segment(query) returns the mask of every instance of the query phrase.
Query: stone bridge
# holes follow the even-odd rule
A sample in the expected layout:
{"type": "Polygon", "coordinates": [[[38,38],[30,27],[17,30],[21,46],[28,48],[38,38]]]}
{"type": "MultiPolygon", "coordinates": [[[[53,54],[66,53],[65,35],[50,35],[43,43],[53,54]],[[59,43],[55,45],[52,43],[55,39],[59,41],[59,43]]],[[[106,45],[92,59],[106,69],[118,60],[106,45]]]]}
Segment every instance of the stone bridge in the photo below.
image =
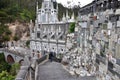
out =
{"type": "Polygon", "coordinates": [[[0,48],[0,53],[4,53],[5,57],[5,59],[8,63],[12,63],[17,62],[22,63],[22,62],[24,59],[25,53],[21,53],[17,51],[9,50],[11,49],[2,48],[1,50],[0,48]]]}

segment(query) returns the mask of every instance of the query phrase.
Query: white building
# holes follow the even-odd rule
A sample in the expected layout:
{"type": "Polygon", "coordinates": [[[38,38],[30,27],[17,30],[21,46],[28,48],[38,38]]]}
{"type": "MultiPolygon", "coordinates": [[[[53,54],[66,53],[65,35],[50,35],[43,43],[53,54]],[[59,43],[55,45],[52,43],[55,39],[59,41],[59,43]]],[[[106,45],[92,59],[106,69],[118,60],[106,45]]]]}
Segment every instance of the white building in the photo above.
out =
{"type": "Polygon", "coordinates": [[[65,53],[66,51],[66,35],[68,32],[69,24],[72,22],[74,22],[74,15],[72,15],[71,20],[68,16],[68,11],[65,18],[65,14],[62,19],[64,20],[62,21],[58,21],[58,7],[57,3],[56,6],[52,6],[54,5],[53,0],[45,0],[42,2],[42,6],[40,10],[38,7],[38,2],[37,5],[36,10],[36,14],[35,27],[31,21],[30,28],[30,38],[31,36],[30,45],[30,49],[32,50],[33,56],[37,54],[36,53],[41,55],[52,52],[53,53],[59,54],[60,53],[65,53]]]}

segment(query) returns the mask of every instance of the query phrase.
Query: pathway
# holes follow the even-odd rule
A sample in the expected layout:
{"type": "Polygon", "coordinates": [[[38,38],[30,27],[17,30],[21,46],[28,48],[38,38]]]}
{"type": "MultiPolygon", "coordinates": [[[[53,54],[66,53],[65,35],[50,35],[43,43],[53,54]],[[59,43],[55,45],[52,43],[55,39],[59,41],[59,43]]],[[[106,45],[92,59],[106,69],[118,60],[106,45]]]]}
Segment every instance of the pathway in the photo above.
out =
{"type": "Polygon", "coordinates": [[[60,63],[54,62],[46,62],[45,64],[39,65],[38,70],[38,80],[96,80],[95,77],[78,77],[70,75],[65,69],[63,69],[62,65],[60,63]]]}

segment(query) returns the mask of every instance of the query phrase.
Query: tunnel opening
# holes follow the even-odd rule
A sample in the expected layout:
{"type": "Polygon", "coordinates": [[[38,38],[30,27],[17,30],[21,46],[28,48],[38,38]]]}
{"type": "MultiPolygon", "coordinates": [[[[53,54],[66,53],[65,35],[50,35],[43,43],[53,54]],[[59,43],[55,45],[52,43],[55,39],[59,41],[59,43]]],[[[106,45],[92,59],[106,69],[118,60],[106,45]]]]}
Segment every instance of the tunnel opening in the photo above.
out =
{"type": "Polygon", "coordinates": [[[20,65],[22,65],[24,60],[22,58],[19,62],[20,65]]]}
{"type": "Polygon", "coordinates": [[[7,62],[11,64],[15,63],[15,62],[12,56],[10,55],[8,55],[7,58],[7,62]]]}

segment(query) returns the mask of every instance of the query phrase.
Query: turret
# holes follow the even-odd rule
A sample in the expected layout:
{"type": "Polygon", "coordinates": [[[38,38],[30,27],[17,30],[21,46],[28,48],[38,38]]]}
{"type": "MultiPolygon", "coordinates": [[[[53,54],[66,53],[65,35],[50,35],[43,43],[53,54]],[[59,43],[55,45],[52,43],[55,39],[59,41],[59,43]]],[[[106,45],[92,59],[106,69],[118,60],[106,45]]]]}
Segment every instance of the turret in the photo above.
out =
{"type": "Polygon", "coordinates": [[[57,12],[59,10],[58,3],[57,5],[57,12]]]}
{"type": "Polygon", "coordinates": [[[29,29],[30,31],[30,35],[32,32],[33,23],[31,19],[30,21],[29,29]]]}
{"type": "Polygon", "coordinates": [[[69,22],[75,22],[74,13],[74,11],[71,17],[72,18],[67,21],[69,22]]]}
{"type": "Polygon", "coordinates": [[[70,18],[68,14],[68,9],[66,12],[66,19],[69,20],[70,18]]]}
{"type": "Polygon", "coordinates": [[[63,14],[62,20],[63,22],[66,21],[65,14],[63,14]]]}
{"type": "Polygon", "coordinates": [[[72,20],[76,19],[75,18],[74,13],[74,11],[71,17],[72,20]]]}
{"type": "Polygon", "coordinates": [[[37,1],[36,11],[38,12],[38,3],[37,1]]]}

